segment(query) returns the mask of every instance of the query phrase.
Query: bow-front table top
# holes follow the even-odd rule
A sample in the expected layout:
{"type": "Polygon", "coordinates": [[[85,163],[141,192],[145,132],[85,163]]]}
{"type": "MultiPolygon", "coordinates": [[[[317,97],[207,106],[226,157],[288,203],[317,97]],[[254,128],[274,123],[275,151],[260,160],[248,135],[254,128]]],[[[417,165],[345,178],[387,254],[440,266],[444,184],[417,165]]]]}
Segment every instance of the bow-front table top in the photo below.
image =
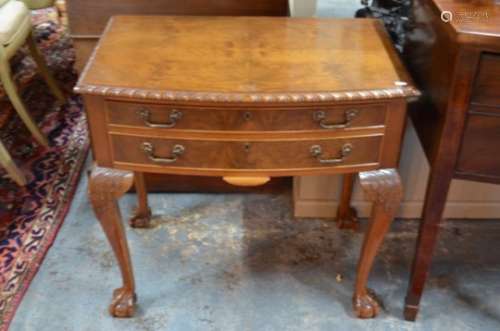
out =
{"type": "Polygon", "coordinates": [[[405,97],[419,94],[412,86],[393,49],[380,22],[369,19],[314,19],[247,17],[143,16],[118,16],[112,18],[94,54],[83,73],[75,91],[82,93],[136,98],[159,99],[176,101],[267,102],[321,101],[405,97]],[[374,33],[384,37],[380,38],[374,37],[374,33]]]}

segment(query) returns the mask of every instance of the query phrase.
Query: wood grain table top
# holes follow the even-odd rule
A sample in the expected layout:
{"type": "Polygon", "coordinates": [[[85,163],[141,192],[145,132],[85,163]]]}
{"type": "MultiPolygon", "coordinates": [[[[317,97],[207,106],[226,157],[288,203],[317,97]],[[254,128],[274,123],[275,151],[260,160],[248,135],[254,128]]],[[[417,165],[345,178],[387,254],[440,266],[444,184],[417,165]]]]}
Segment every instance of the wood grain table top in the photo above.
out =
{"type": "Polygon", "coordinates": [[[175,101],[253,102],[290,102],[348,100],[382,98],[398,98],[418,95],[400,62],[381,24],[377,20],[363,19],[312,19],[257,17],[137,16],[117,16],[111,19],[101,40],[86,68],[75,90],[81,93],[144,99],[159,99],[175,101]]]}

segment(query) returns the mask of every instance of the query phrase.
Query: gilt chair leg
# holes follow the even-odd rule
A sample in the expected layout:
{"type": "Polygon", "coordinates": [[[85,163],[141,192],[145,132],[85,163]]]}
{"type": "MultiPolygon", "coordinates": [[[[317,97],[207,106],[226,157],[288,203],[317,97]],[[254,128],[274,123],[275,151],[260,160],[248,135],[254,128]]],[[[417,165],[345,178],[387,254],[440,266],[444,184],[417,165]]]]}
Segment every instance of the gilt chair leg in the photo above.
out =
{"type": "Polygon", "coordinates": [[[19,95],[11,74],[10,63],[5,59],[0,62],[0,78],[3,84],[5,91],[18,114],[35,138],[40,144],[44,146],[48,146],[48,141],[44,134],[40,130],[32,117],[27,110],[19,95]]]}
{"type": "Polygon", "coordinates": [[[29,48],[30,52],[38,67],[40,73],[46,82],[49,87],[51,91],[61,103],[65,103],[66,99],[60,88],[58,86],[55,80],[50,72],[48,67],[45,61],[44,57],[37,47],[35,40],[31,32],[27,39],[27,44],[29,48]]]}
{"type": "Polygon", "coordinates": [[[20,170],[16,165],[5,147],[1,141],[0,143],[0,165],[6,169],[7,173],[18,185],[23,186],[27,184],[26,178],[20,170]]]}

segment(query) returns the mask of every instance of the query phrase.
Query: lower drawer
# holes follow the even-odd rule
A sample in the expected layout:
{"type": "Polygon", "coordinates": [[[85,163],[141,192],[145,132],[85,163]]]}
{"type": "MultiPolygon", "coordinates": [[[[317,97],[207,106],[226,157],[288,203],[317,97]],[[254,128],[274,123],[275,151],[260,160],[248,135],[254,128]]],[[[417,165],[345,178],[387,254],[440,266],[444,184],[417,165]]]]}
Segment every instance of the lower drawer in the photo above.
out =
{"type": "Polygon", "coordinates": [[[483,53],[480,61],[479,68],[472,92],[471,99],[473,103],[497,107],[500,103],[500,54],[496,53],[483,53]]]}
{"type": "Polygon", "coordinates": [[[496,177],[500,177],[500,116],[474,115],[469,114],[468,116],[460,153],[457,165],[457,171],[473,175],[496,177]]]}
{"type": "Polygon", "coordinates": [[[268,141],[233,141],[151,138],[135,136],[117,135],[111,135],[114,163],[154,167],[183,168],[217,170],[284,170],[303,169],[374,164],[378,164],[382,135],[375,136],[335,139],[312,139],[268,141]]]}

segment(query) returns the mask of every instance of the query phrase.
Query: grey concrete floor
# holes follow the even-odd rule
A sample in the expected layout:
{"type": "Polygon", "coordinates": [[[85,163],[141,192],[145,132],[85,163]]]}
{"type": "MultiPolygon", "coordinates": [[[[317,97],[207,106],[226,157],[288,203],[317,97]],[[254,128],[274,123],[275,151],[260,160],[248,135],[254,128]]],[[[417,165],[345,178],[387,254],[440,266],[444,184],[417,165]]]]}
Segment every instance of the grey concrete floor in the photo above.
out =
{"type": "MultiPolygon", "coordinates": [[[[416,324],[402,320],[402,308],[418,221],[397,221],[387,237],[370,278],[370,287],[374,289],[384,304],[383,312],[374,320],[358,320],[353,316],[350,304],[357,259],[362,239],[362,232],[339,231],[333,222],[326,220],[296,220],[291,215],[291,197],[286,193],[276,195],[254,194],[150,194],[150,201],[155,214],[153,229],[127,229],[138,287],[139,307],[136,317],[129,319],[113,319],[106,313],[111,291],[120,284],[119,272],[109,246],[91,210],[86,196],[87,178],[82,178],[68,217],[25,297],[11,326],[11,331],[50,330],[170,330],[174,331],[209,330],[500,330],[500,309],[498,303],[500,288],[500,221],[451,221],[444,226],[429,282],[422,303],[422,312],[416,324]]],[[[120,201],[126,217],[135,204],[135,195],[129,194],[120,201]]]]}

